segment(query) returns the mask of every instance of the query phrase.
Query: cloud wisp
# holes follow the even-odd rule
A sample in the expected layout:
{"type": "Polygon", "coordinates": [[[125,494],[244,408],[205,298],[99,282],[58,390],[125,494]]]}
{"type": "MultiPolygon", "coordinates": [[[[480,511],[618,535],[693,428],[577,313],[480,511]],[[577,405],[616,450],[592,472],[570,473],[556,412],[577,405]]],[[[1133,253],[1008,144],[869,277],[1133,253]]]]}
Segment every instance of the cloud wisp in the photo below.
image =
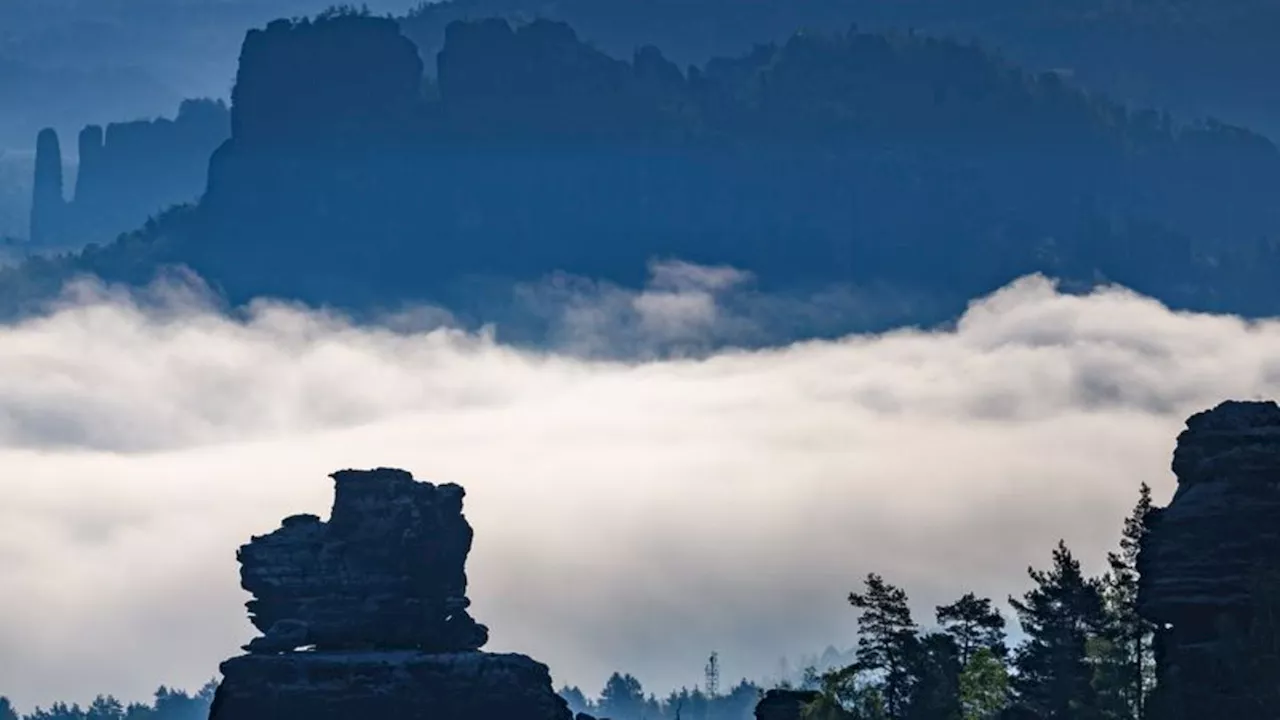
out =
{"type": "Polygon", "coordinates": [[[843,599],[870,570],[908,588],[924,621],[931,607],[971,590],[1000,598],[1024,588],[1027,565],[1043,565],[1060,536],[1097,570],[1143,480],[1165,499],[1173,489],[1168,460],[1184,417],[1227,398],[1273,397],[1280,387],[1280,324],[1171,312],[1153,301],[1115,288],[1080,297],[1060,293],[1045,278],[1026,278],[978,302],[947,332],[909,330],[755,349],[601,359],[598,349],[620,341],[641,349],[741,332],[741,277],[730,270],[666,265],[643,293],[578,286],[560,307],[566,342],[560,351],[527,351],[433,321],[434,329],[354,325],[336,316],[269,302],[230,317],[194,293],[165,291],[149,300],[92,287],[48,315],[0,328],[0,587],[0,690],[23,706],[108,692],[139,699],[159,685],[196,687],[250,636],[233,556],[236,546],[295,512],[328,513],[330,471],[346,467],[399,466],[424,479],[463,483],[476,540],[469,567],[475,616],[492,627],[491,649],[525,651],[550,665],[557,680],[596,691],[613,668],[633,672],[654,692],[698,682],[706,655],[719,651],[726,677],[768,675],[780,657],[853,642],[854,615],[843,599]]]}

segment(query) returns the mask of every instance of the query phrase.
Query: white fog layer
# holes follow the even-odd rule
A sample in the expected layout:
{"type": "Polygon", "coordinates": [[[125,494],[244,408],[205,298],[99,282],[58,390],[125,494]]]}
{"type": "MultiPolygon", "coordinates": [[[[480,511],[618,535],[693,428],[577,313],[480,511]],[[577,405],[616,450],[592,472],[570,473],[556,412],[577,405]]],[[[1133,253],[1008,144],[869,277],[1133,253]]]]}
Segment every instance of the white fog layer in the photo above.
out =
{"type": "MultiPolygon", "coordinates": [[[[462,483],[476,540],[468,563],[473,615],[491,628],[490,650],[521,651],[549,664],[557,684],[580,684],[590,695],[613,669],[635,673],[648,691],[696,684],[710,652],[719,651],[726,680],[769,677],[782,657],[852,645],[856,618],[846,594],[871,570],[910,592],[918,619],[969,590],[1001,599],[1025,589],[1027,565],[1045,566],[1054,542],[1063,537],[1093,571],[1114,543],[1141,481],[1165,502],[1173,489],[1167,466],[1185,417],[1227,398],[1271,397],[1280,390],[1280,324],[1171,312],[1150,300],[1116,289],[1082,297],[1059,294],[1048,281],[1031,277],[977,302],[951,332],[910,331],[715,354],[701,360],[592,361],[568,351],[538,354],[494,343],[487,334],[354,327],[330,315],[262,303],[246,318],[230,319],[189,296],[170,293],[164,303],[93,291],[44,318],[0,328],[0,690],[22,708],[105,693],[141,700],[161,684],[196,689],[252,635],[238,585],[236,547],[253,535],[272,531],[285,515],[328,512],[334,469],[402,466],[424,480],[462,483]]],[[[668,278],[667,287],[610,301],[612,309],[595,313],[578,298],[576,336],[566,348],[608,343],[618,301],[643,320],[626,335],[712,333],[724,319],[706,286],[731,282],[713,271],[692,289],[668,278]]]]}

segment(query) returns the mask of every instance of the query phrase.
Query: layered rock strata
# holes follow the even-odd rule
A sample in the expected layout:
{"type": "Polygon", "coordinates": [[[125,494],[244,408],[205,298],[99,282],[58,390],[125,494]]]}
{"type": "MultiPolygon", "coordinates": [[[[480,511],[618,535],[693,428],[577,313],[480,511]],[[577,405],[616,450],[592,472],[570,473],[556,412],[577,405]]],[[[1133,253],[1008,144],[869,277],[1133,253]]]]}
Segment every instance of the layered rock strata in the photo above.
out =
{"type": "Polygon", "coordinates": [[[256,597],[247,604],[253,624],[265,634],[245,647],[252,652],[289,651],[304,645],[320,650],[351,650],[381,648],[412,649],[439,652],[479,649],[487,640],[487,630],[467,614],[465,561],[474,535],[462,512],[463,488],[453,484],[437,486],[415,481],[408,472],[384,469],[371,472],[345,471],[334,473],[335,499],[329,522],[312,515],[298,515],[285,519],[281,528],[239,548],[242,586],[256,597]]]}
{"type": "Polygon", "coordinates": [[[87,126],[78,135],[74,189],[65,186],[62,169],[63,160],[58,135],[52,128],[39,134],[31,220],[30,239],[35,247],[82,246],[89,243],[106,243],[135,230],[174,205],[198,201],[205,187],[209,160],[214,150],[230,136],[230,111],[223,102],[200,99],[183,101],[173,119],[163,118],[87,126]]]}
{"type": "Polygon", "coordinates": [[[1169,506],[1149,513],[1138,562],[1140,574],[1139,611],[1155,624],[1159,702],[1179,718],[1230,717],[1243,720],[1280,717],[1280,708],[1264,706],[1275,701],[1260,696],[1252,676],[1266,658],[1252,651],[1250,643],[1267,641],[1264,623],[1271,612],[1258,613],[1280,573],[1280,407],[1273,402],[1227,402],[1190,418],[1178,439],[1172,465],[1179,486],[1169,506]]]}
{"type": "Polygon", "coordinates": [[[249,653],[222,663],[223,678],[211,709],[211,720],[261,720],[296,717],[311,720],[459,720],[482,717],[509,720],[570,720],[567,703],[554,692],[548,667],[524,655],[477,652],[487,640],[487,629],[467,614],[465,562],[474,533],[462,513],[463,488],[420,482],[401,469],[334,472],[335,500],[328,522],[310,514],[288,517],[276,531],[253,539],[239,550],[242,586],[255,596],[247,604],[253,624],[264,633],[244,647],[249,653]]]}

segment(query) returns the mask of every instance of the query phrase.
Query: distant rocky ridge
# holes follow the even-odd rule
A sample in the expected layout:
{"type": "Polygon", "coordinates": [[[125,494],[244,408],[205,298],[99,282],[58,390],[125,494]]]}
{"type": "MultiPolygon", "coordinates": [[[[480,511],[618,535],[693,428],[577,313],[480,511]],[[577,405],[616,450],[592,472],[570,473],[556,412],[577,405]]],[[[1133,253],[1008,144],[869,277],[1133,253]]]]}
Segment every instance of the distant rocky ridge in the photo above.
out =
{"type": "Polygon", "coordinates": [[[1172,464],[1179,486],[1169,506],[1150,513],[1138,561],[1140,575],[1139,610],[1156,625],[1157,697],[1152,700],[1163,718],[1231,718],[1235,720],[1272,720],[1280,710],[1280,692],[1275,685],[1280,608],[1280,464],[1280,406],[1273,402],[1231,402],[1191,417],[1179,437],[1172,464]]]}
{"type": "Polygon", "coordinates": [[[367,471],[334,472],[335,500],[328,522],[307,514],[287,518],[276,532],[250,540],[238,553],[243,587],[255,596],[248,604],[252,621],[264,634],[245,646],[249,654],[227,660],[221,667],[223,677],[210,710],[210,720],[278,720],[286,717],[313,720],[473,720],[480,717],[508,720],[571,720],[567,703],[554,692],[547,667],[523,655],[479,653],[488,632],[467,614],[465,563],[473,533],[462,512],[463,488],[419,482],[405,471],[385,468],[367,471]]]}
{"type": "Polygon", "coordinates": [[[658,44],[681,67],[748,52],[755,43],[783,42],[796,31],[841,32],[855,23],[869,32],[914,32],[966,41],[973,39],[1035,71],[1061,70],[1079,79],[1090,90],[1105,92],[1125,103],[1163,107],[1191,117],[1210,115],[1280,135],[1280,114],[1269,70],[1280,57],[1272,40],[1280,29],[1280,8],[1267,0],[1150,0],[1118,3],[1105,0],[1078,0],[1068,3],[1011,2],[1007,0],[750,0],[443,0],[424,2],[401,22],[404,29],[430,59],[441,48],[450,22],[500,16],[519,23],[539,18],[566,22],[575,27],[586,41],[610,54],[625,55],[648,43],[658,44]]]}
{"type": "Polygon", "coordinates": [[[78,136],[78,166],[74,191],[68,200],[62,176],[63,158],[61,144],[56,132],[50,128],[39,133],[29,239],[32,249],[80,247],[90,243],[109,243],[122,233],[137,229],[148,219],[172,205],[198,200],[205,187],[210,154],[230,135],[230,112],[222,101],[189,100],[182,103],[175,118],[112,123],[105,128],[95,125],[86,126],[78,136]]]}
{"type": "Polygon", "coordinates": [[[425,301],[459,307],[460,286],[479,276],[505,286],[561,272],[638,287],[655,257],[731,266],[750,272],[764,290],[884,287],[922,302],[884,309],[876,327],[945,321],[972,299],[1027,273],[1044,272],[1079,288],[1114,281],[1178,307],[1267,315],[1277,309],[1274,268],[1280,267],[1280,154],[1264,137],[1213,122],[1182,127],[1154,111],[1133,111],[1084,94],[1053,74],[1028,74],[973,46],[921,37],[850,32],[796,35],[781,43],[684,71],[652,46],[620,60],[593,48],[562,22],[479,20],[447,26],[434,81],[427,78],[420,52],[392,19],[338,13],[311,20],[274,22],[246,37],[233,98],[231,138],[214,153],[200,206],[162,218],[118,242],[72,257],[0,274],[0,307],[10,312],[76,273],[91,272],[116,282],[145,283],[164,265],[188,265],[236,304],[266,295],[361,311],[425,301]]]}
{"type": "Polygon", "coordinates": [[[811,690],[799,690],[780,688],[775,688],[765,692],[755,707],[753,713],[755,720],[804,720],[806,707],[819,699],[821,693],[811,690]]]}

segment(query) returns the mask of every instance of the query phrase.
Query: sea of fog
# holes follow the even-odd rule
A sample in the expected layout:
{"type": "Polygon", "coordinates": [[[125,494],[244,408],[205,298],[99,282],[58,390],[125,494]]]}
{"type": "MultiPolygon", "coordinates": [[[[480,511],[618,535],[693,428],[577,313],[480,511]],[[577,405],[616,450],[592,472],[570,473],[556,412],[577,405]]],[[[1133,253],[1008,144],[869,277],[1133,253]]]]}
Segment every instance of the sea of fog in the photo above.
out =
{"type": "Polygon", "coordinates": [[[1096,572],[1145,480],[1162,503],[1171,494],[1170,454],[1185,417],[1228,398],[1270,397],[1280,391],[1280,324],[1172,311],[1120,288],[1068,296],[1043,277],[1027,277],[973,304],[952,329],[933,332],[906,330],[749,350],[669,351],[754,320],[737,313],[725,269],[671,265],[661,286],[598,297],[578,295],[564,309],[556,347],[537,351],[500,344],[493,333],[451,329],[446,312],[424,308],[418,324],[356,325],[332,314],[266,301],[230,317],[193,287],[173,283],[138,294],[83,284],[50,313],[0,328],[0,587],[0,690],[22,707],[107,693],[142,699],[159,685],[198,688],[251,634],[238,585],[235,547],[297,512],[327,513],[334,469],[406,467],[422,479],[463,484],[476,538],[468,569],[475,616],[492,630],[490,649],[523,651],[549,664],[557,681],[596,691],[614,668],[634,673],[654,692],[699,682],[707,655],[719,651],[725,679],[768,677],[781,658],[854,643],[855,615],[844,598],[870,570],[907,589],[922,621],[936,605],[972,591],[1002,599],[1027,588],[1026,567],[1045,564],[1060,537],[1096,572]],[[632,349],[622,357],[595,352],[612,346],[632,349]]]}

